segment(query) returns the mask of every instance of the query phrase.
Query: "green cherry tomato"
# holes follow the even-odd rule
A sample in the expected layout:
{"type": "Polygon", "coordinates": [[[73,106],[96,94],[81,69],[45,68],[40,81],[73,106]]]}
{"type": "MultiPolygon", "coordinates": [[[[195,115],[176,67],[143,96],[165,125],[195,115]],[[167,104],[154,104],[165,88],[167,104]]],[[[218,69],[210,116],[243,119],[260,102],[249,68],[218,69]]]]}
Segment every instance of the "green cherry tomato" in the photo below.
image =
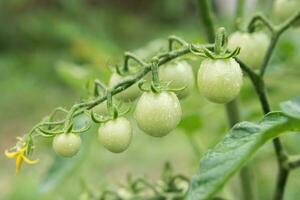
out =
{"type": "Polygon", "coordinates": [[[246,33],[240,32],[235,32],[229,36],[228,44],[228,48],[232,50],[233,50],[237,47],[241,48],[240,54],[238,56],[243,62],[253,69],[256,69],[261,65],[267,49],[270,42],[270,40],[267,34],[263,32],[246,33]]]}
{"type": "Polygon", "coordinates": [[[161,81],[166,82],[170,82],[170,87],[175,89],[179,88],[183,88],[185,89],[175,92],[177,96],[181,99],[187,97],[191,92],[194,86],[195,80],[192,68],[190,64],[185,61],[176,61],[178,62],[173,62],[164,66],[161,66],[159,70],[159,77],[161,81]]]}
{"type": "Polygon", "coordinates": [[[300,5],[300,1],[298,0],[276,0],[273,5],[273,13],[276,18],[279,22],[282,22],[286,20],[291,16],[297,12],[298,10],[299,12],[300,5]]]}
{"type": "Polygon", "coordinates": [[[79,135],[78,134],[70,133],[62,133],[64,134],[59,134],[54,137],[52,146],[53,146],[54,151],[59,155],[63,157],[71,157],[75,155],[80,149],[81,143],[81,139],[79,135]]]}
{"type": "Polygon", "coordinates": [[[135,111],[135,118],[137,122],[138,127],[146,133],[152,136],[157,137],[162,137],[166,135],[170,132],[175,129],[179,122],[180,122],[182,113],[180,103],[175,93],[163,91],[158,93],[148,92],[144,92],[137,103],[135,111]]]}
{"type": "Polygon", "coordinates": [[[126,118],[122,117],[116,119],[108,121],[100,126],[98,132],[98,138],[100,142],[105,148],[114,153],[119,153],[125,151],[128,147],[131,141],[132,137],[132,128],[130,123],[126,118]]]}
{"type": "MultiPolygon", "coordinates": [[[[141,92],[139,89],[138,84],[139,83],[136,83],[134,84],[125,90],[116,95],[115,94],[115,98],[121,101],[132,101],[136,99],[136,98],[140,96],[141,92]]],[[[123,77],[116,73],[113,73],[110,79],[109,84],[109,88],[111,88],[123,81],[124,81],[130,78],[130,76],[123,77]]]]}
{"type": "Polygon", "coordinates": [[[242,72],[239,65],[232,57],[228,59],[215,59],[217,60],[209,59],[205,59],[201,64],[200,68],[198,72],[198,86],[201,93],[209,100],[216,103],[227,103],[234,99],[239,93],[242,85],[243,79],[242,72]]]}

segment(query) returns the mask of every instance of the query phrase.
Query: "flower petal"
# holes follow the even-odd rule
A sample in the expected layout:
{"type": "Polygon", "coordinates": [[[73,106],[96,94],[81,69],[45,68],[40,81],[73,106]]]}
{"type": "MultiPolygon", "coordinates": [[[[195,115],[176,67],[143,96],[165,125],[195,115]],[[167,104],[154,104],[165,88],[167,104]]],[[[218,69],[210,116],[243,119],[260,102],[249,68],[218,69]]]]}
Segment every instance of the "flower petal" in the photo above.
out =
{"type": "Polygon", "coordinates": [[[23,161],[23,156],[20,156],[20,155],[16,157],[16,175],[18,175],[20,169],[23,161]]]}
{"type": "Polygon", "coordinates": [[[20,152],[10,152],[7,150],[5,150],[5,155],[9,158],[15,158],[18,154],[20,152]]]}
{"type": "Polygon", "coordinates": [[[27,164],[36,164],[39,160],[38,159],[34,160],[31,160],[27,158],[27,157],[23,155],[22,158],[27,164]]]}

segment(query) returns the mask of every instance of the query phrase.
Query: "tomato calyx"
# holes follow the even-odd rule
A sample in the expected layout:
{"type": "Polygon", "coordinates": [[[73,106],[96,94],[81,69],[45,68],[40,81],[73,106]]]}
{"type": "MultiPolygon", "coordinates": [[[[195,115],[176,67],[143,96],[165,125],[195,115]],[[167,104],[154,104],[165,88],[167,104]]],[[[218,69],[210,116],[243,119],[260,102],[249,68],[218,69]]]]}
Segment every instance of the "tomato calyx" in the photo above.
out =
{"type": "Polygon", "coordinates": [[[91,110],[91,118],[94,122],[99,123],[105,123],[111,120],[117,119],[119,117],[124,115],[128,113],[131,109],[130,105],[125,107],[124,111],[123,109],[122,111],[123,107],[121,106],[125,105],[121,102],[117,103],[119,104],[114,104],[113,101],[112,96],[112,92],[109,90],[107,93],[107,107],[109,114],[108,116],[100,115],[91,110]]]}
{"type": "Polygon", "coordinates": [[[161,82],[159,78],[158,67],[158,60],[159,59],[155,58],[152,60],[151,71],[152,75],[152,79],[150,82],[146,80],[139,82],[138,86],[141,91],[146,92],[152,91],[154,93],[160,93],[163,91],[173,92],[177,92],[185,89],[187,86],[182,87],[178,88],[170,88],[170,85],[172,81],[170,82],[161,82]]]}
{"type": "Polygon", "coordinates": [[[188,86],[184,86],[179,88],[171,88],[170,86],[172,82],[173,81],[167,82],[160,82],[160,85],[158,86],[156,86],[151,82],[144,80],[138,84],[140,90],[144,92],[150,92],[150,91],[154,93],[160,93],[164,91],[171,92],[178,92],[183,90],[188,86]]]}
{"type": "Polygon", "coordinates": [[[213,60],[220,59],[228,59],[234,57],[236,57],[240,52],[240,47],[235,48],[233,51],[228,51],[227,47],[228,39],[226,32],[224,27],[220,27],[216,34],[215,44],[214,47],[214,51],[212,51],[206,47],[198,48],[196,46],[192,45],[190,45],[190,50],[192,54],[203,57],[213,59],[213,60]]]}

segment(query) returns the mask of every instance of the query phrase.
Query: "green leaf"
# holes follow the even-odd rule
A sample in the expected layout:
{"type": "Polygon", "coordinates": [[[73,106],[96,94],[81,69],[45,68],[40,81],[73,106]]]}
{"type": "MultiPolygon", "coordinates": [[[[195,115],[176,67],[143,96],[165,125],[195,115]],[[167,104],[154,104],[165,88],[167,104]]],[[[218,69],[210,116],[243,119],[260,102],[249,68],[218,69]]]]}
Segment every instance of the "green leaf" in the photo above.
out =
{"type": "Polygon", "coordinates": [[[284,113],[289,116],[291,117],[300,119],[300,97],[297,97],[293,99],[282,103],[281,102],[280,106],[283,112],[284,113]]]}
{"type": "Polygon", "coordinates": [[[222,141],[217,144],[214,148],[208,151],[200,161],[200,166],[196,174],[192,178],[189,190],[187,196],[187,200],[200,200],[212,198],[217,191],[222,188],[226,181],[242,168],[243,166],[261,146],[271,139],[278,136],[281,132],[300,129],[300,119],[292,118],[281,112],[273,112],[265,116],[262,121],[258,123],[244,122],[239,123],[232,128],[222,141]]]}

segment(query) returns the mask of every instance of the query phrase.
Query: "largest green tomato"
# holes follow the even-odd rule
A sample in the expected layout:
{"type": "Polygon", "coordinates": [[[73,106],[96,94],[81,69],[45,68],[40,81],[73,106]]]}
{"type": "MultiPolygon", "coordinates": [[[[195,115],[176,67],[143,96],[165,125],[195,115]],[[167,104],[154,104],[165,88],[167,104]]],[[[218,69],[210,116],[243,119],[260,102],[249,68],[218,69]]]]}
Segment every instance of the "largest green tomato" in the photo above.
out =
{"type": "Polygon", "coordinates": [[[185,89],[181,90],[175,92],[177,96],[181,99],[187,97],[191,92],[194,86],[195,80],[192,68],[190,64],[185,61],[176,61],[175,62],[171,62],[171,63],[160,67],[159,70],[159,77],[161,81],[166,82],[170,82],[170,87],[175,89],[179,88],[183,88],[185,89]]]}
{"type": "Polygon", "coordinates": [[[217,60],[209,59],[205,59],[201,64],[200,68],[198,72],[198,86],[201,93],[209,100],[216,103],[227,103],[234,99],[239,93],[242,85],[243,79],[242,72],[239,65],[232,57],[228,59],[215,59],[217,60]]]}
{"type": "Polygon", "coordinates": [[[146,133],[152,136],[157,137],[162,137],[166,135],[170,132],[175,129],[179,122],[180,122],[182,113],[180,103],[176,95],[172,92],[163,91],[158,93],[150,92],[144,92],[137,103],[135,111],[135,118],[137,122],[138,127],[146,133]]]}
{"type": "MultiPolygon", "coordinates": [[[[140,97],[141,91],[139,90],[138,83],[135,83],[128,88],[116,95],[115,94],[115,98],[121,101],[131,101],[135,100],[139,95],[140,97]]],[[[131,78],[130,76],[123,76],[125,77],[118,75],[120,74],[114,73],[113,73],[111,77],[108,86],[109,84],[109,88],[112,88],[123,81],[127,80],[131,78]]]]}
{"type": "Polygon", "coordinates": [[[270,40],[267,34],[263,32],[245,33],[247,32],[235,32],[229,36],[228,44],[228,48],[232,50],[233,50],[238,47],[242,48],[239,54],[238,57],[239,58],[253,69],[256,69],[261,65],[269,44],[270,40]]]}

